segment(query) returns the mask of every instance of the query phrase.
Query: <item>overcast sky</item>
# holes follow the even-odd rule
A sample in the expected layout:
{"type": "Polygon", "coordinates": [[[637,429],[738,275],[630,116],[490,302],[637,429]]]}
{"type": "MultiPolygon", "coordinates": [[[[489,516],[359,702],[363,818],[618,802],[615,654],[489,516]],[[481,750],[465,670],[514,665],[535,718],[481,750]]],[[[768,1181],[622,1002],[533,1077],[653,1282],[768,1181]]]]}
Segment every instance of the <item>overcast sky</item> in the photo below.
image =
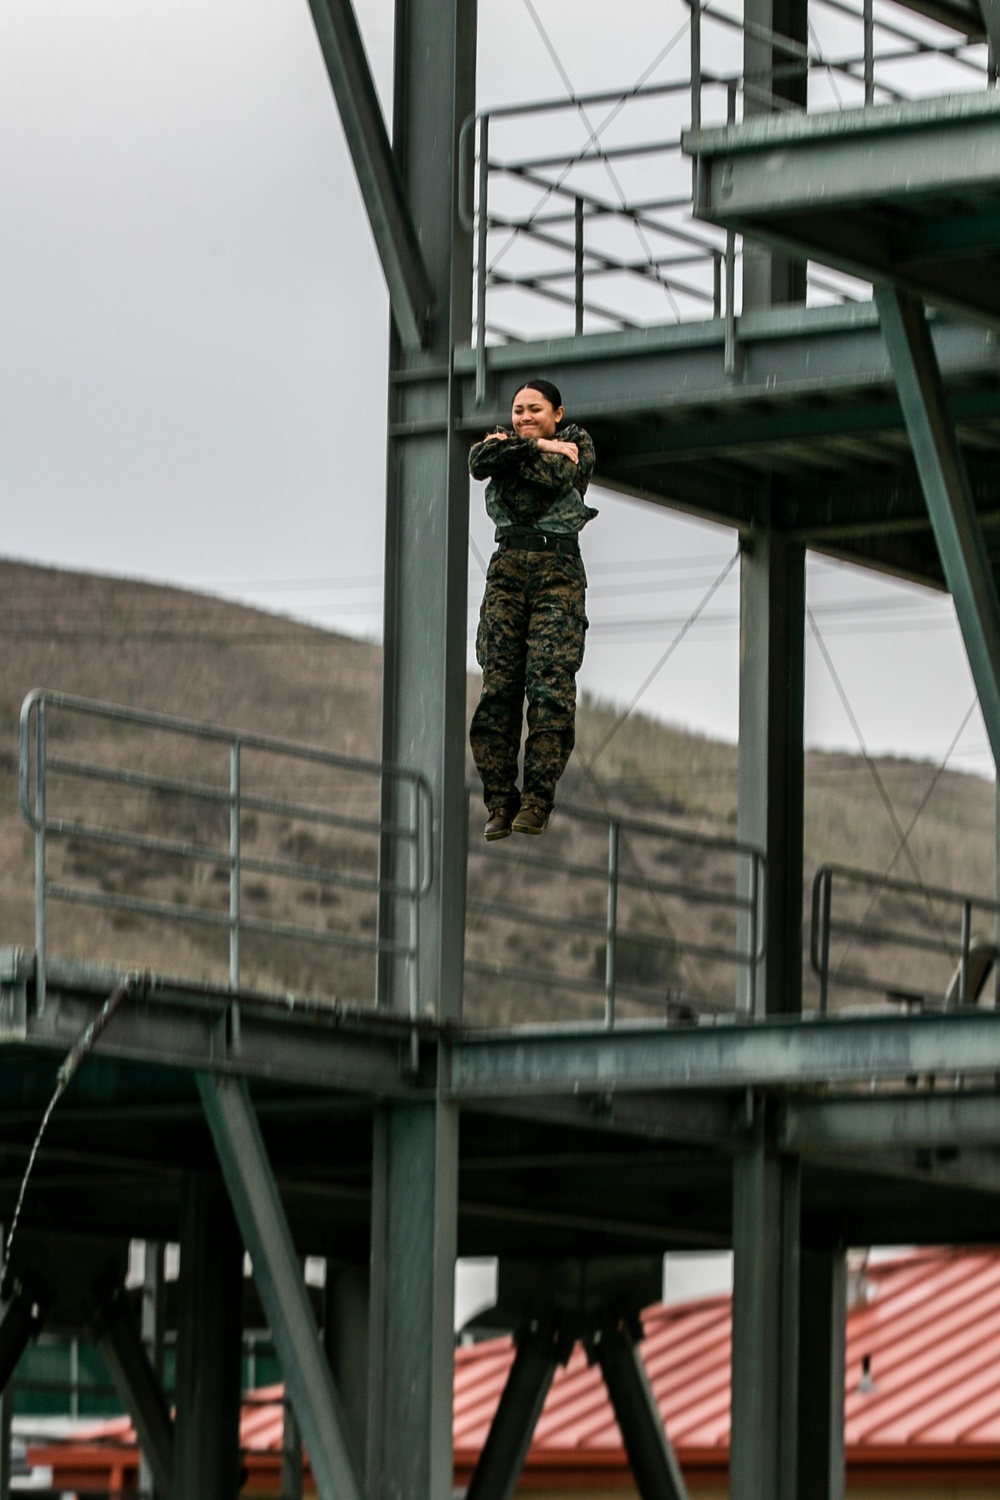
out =
{"type": "MultiPolygon", "coordinates": [[[[358,634],[379,632],[387,300],[304,0],[5,0],[0,10],[0,376],[3,550],[9,556],[207,588],[358,634]]],[[[936,758],[943,754],[974,696],[949,600],[817,560],[810,566],[810,602],[869,749],[936,758]]],[[[636,502],[596,495],[602,513],[585,534],[592,630],[581,684],[596,694],[627,702],[734,550],[735,536],[636,502]]],[[[536,0],[575,87],[630,85],[683,24],[682,0],[622,0],[613,13],[599,0],[536,0]]],[[[643,698],[643,707],[672,721],[733,740],[737,713],[736,572],[643,698]]],[[[521,0],[481,0],[480,93],[483,103],[560,94],[564,85],[521,0]]],[[[857,749],[857,739],[825,665],[810,641],[807,714],[809,744],[857,749]]],[[[359,15],[383,97],[389,76],[392,12],[387,0],[362,0],[359,15]]],[[[985,735],[976,712],[951,763],[988,775],[985,735]]],[[[474,540],[485,555],[491,540],[478,485],[471,495],[474,540]]],[[[470,555],[470,604],[477,605],[483,575],[470,555]]],[[[683,47],[666,60],[657,78],[683,67],[683,47]]]]}

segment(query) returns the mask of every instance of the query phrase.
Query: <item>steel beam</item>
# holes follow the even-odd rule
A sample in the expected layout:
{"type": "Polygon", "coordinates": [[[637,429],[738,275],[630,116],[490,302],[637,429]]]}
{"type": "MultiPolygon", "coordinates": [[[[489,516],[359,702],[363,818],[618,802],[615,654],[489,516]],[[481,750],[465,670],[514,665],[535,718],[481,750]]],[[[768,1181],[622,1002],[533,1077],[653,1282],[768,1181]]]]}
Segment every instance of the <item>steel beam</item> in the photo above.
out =
{"type": "Polygon", "coordinates": [[[993,1147],[1000,1138],[1000,1097],[995,1093],[957,1093],[951,1092],[885,1096],[790,1100],[782,1109],[779,1137],[783,1148],[805,1154],[826,1152],[871,1154],[882,1150],[981,1147],[993,1147]]]}
{"type": "Polygon", "coordinates": [[[632,1474],[640,1500],[686,1500],[687,1491],[643,1363],[636,1337],[623,1319],[600,1329],[588,1342],[588,1351],[599,1363],[619,1428],[632,1474]]]}
{"type": "Polygon", "coordinates": [[[945,398],[941,375],[921,303],[888,287],[875,292],[880,321],[893,366],[904,415],[946,579],[954,602],[995,763],[1000,767],[1000,603],[963,460],[945,398]]]}
{"type": "Polygon", "coordinates": [[[319,1500],[361,1500],[362,1491],[346,1434],[343,1413],[306,1291],[301,1268],[246,1085],[241,1080],[216,1078],[203,1074],[198,1077],[199,1092],[239,1228],[252,1262],[254,1276],[309,1457],[319,1500]]]}
{"type": "Polygon", "coordinates": [[[385,124],[351,0],[309,0],[317,35],[336,101],[388,289],[392,314],[400,341],[406,348],[419,349],[426,343],[433,309],[434,294],[385,124]]]}
{"type": "MultiPolygon", "coordinates": [[[[804,56],[808,35],[807,23],[808,11],[807,0],[745,0],[743,33],[744,45],[744,118],[773,113],[782,102],[803,110],[806,104],[807,74],[804,56]],[[789,65],[801,58],[801,73],[789,73],[789,65]]],[[[746,311],[788,303],[804,303],[806,291],[806,265],[749,240],[743,246],[743,282],[742,309],[746,311]]]]}
{"type": "Polygon", "coordinates": [[[468,1486],[465,1500],[513,1500],[536,1425],[559,1363],[563,1362],[567,1353],[557,1327],[536,1320],[523,1331],[517,1341],[516,1353],[495,1414],[468,1486]]]}
{"type": "Polygon", "coordinates": [[[451,1106],[430,1103],[423,1105],[391,1105],[380,1112],[376,1122],[372,1206],[372,1274],[368,1441],[368,1487],[370,1500],[450,1500],[452,1485],[453,1324],[457,1213],[458,1115],[451,1106]]]}
{"type": "MultiPolygon", "coordinates": [[[[766,893],[764,899],[764,958],[754,974],[748,965],[738,969],[737,1010],[756,1016],[799,1013],[801,1009],[802,898],[803,876],[805,549],[801,544],[772,530],[769,515],[744,540],[741,558],[739,761],[738,766],[738,839],[764,851],[766,866],[766,893]]],[[[756,951],[758,936],[743,917],[738,941],[744,952],[756,951]]],[[[740,868],[741,894],[749,895],[750,868],[740,868]]]]}
{"type": "Polygon", "coordinates": [[[817,1021],[773,1020],[766,1026],[743,1024],[721,1027],[670,1030],[652,1027],[609,1033],[590,1030],[564,1034],[519,1030],[516,1034],[456,1035],[443,1044],[442,1083],[445,1097],[465,1104],[503,1097],[528,1099],[557,1092],[660,1091],[709,1088],[737,1090],[766,1085],[798,1087],[813,1082],[903,1081],[913,1074],[949,1075],[1000,1071],[1000,1012],[977,1012],[902,1017],[874,1016],[817,1021]]]}
{"type": "Polygon", "coordinates": [[[143,1457],[148,1463],[156,1490],[165,1497],[170,1494],[173,1466],[173,1426],[163,1389],[144,1346],[123,1292],[119,1291],[102,1306],[95,1322],[95,1331],[119,1397],[132,1419],[143,1457]]]}
{"type": "Polygon", "coordinates": [[[812,1500],[844,1500],[844,1456],[846,1305],[846,1258],[843,1250],[815,1250],[802,1248],[800,1262],[800,1352],[798,1389],[798,1472],[797,1495],[812,1500]]]}
{"type": "MultiPolygon", "coordinates": [[[[465,790],[468,503],[467,441],[454,429],[459,403],[452,358],[454,347],[471,341],[472,244],[458,216],[458,153],[461,125],[475,107],[476,7],[472,0],[397,0],[393,146],[429,274],[437,312],[425,352],[406,350],[397,336],[390,342],[382,718],[382,759],[422,771],[431,787],[434,811],[429,889],[419,908],[419,958],[415,975],[402,961],[386,956],[379,969],[379,1004],[385,1008],[455,1019],[461,1011],[464,935],[466,794],[465,790]]],[[[380,904],[379,931],[382,938],[410,939],[413,919],[408,904],[387,895],[380,904]]],[[[399,842],[386,837],[382,850],[382,874],[406,879],[409,861],[399,842]]],[[[404,788],[387,778],[381,807],[386,824],[402,822],[404,788]]]]}
{"type": "Polygon", "coordinates": [[[236,1500],[239,1488],[239,1427],[241,1394],[243,1249],[222,1182],[215,1176],[190,1172],[183,1182],[180,1231],[180,1276],[178,1290],[177,1370],[171,1494],[181,1500],[236,1500]]]}
{"type": "MultiPolygon", "coordinates": [[[[343,1089],[349,1093],[408,1094],[415,1084],[408,1067],[413,1029],[396,1018],[366,1010],[300,1000],[295,997],[234,996],[211,986],[167,984],[154,979],[115,1014],[115,1025],[100,1039],[101,1056],[186,1069],[229,1069],[249,1076],[343,1089]],[[234,1004],[239,1008],[239,1027],[233,1026],[234,1004]]],[[[11,961],[12,979],[0,989],[0,1042],[28,1042],[33,1047],[65,1054],[68,1039],[78,1036],[95,1017],[122,973],[111,968],[52,958],[47,965],[49,992],[43,1016],[31,1013],[13,1036],[3,1032],[2,1001],[32,968],[33,955],[22,954],[11,961]]]]}
{"type": "Polygon", "coordinates": [[[731,1392],[730,1495],[732,1500],[796,1500],[798,1363],[800,1174],[796,1161],[773,1154],[762,1141],[755,1148],[737,1153],[733,1170],[733,1227],[734,1275],[731,1392]]]}

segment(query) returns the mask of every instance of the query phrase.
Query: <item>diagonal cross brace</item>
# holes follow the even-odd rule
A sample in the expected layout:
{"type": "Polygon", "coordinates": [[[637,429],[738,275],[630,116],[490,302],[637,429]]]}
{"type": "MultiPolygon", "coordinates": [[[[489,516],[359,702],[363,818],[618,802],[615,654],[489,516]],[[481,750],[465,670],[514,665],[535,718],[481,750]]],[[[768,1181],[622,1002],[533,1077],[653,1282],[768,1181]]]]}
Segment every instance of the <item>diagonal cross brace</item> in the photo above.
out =
{"type": "Polygon", "coordinates": [[[599,1364],[617,1421],[640,1500],[687,1500],[687,1490],[647,1375],[638,1344],[626,1320],[622,1319],[595,1331],[587,1341],[588,1357],[599,1364]]]}
{"type": "Polygon", "coordinates": [[[317,35],[336,101],[388,288],[392,315],[403,346],[411,350],[426,346],[433,307],[433,290],[390,142],[351,0],[309,0],[317,35]]]}
{"type": "Polygon", "coordinates": [[[466,1500],[513,1500],[535,1429],[558,1364],[564,1362],[570,1352],[554,1327],[541,1323],[526,1330],[518,1340],[515,1357],[488,1434],[467,1489],[466,1500]]]}
{"type": "Polygon", "coordinates": [[[286,1217],[245,1081],[199,1074],[199,1092],[239,1228],[252,1262],[253,1272],[309,1458],[319,1500],[364,1500],[349,1447],[342,1409],[322,1346],[286,1217]]]}
{"type": "Polygon", "coordinates": [[[103,1305],[97,1316],[95,1332],[119,1396],[133,1420],[142,1452],[148,1460],[157,1493],[164,1496],[170,1495],[173,1463],[173,1426],[163,1390],[150,1361],[123,1294],[119,1292],[103,1305]]]}
{"type": "Polygon", "coordinates": [[[889,352],[905,420],[946,581],[955,606],[995,763],[1000,767],[1000,602],[969,482],[945,397],[942,379],[922,303],[892,288],[881,288],[875,294],[883,335],[889,352]]]}

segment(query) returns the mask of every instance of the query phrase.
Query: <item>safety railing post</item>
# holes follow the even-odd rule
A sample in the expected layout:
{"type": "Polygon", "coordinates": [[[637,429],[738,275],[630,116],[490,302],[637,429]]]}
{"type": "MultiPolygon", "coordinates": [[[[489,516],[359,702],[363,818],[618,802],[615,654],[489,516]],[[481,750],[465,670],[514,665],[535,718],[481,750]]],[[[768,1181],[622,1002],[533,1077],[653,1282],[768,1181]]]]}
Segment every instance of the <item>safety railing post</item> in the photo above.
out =
{"type": "Polygon", "coordinates": [[[616,951],[620,829],[618,820],[611,817],[608,827],[608,874],[605,979],[605,1025],[609,1030],[614,1028],[615,1018],[617,971],[616,951]]]}
{"type": "Polygon", "coordinates": [[[830,926],[832,893],[832,871],[828,868],[822,872],[822,881],[820,895],[819,977],[820,982],[819,1003],[819,1012],[822,1017],[827,1014],[829,977],[830,926]]]}
{"type": "Polygon", "coordinates": [[[864,54],[864,96],[866,105],[872,104],[874,100],[874,13],[873,8],[874,0],[863,0],[864,54]]]}
{"type": "Polygon", "coordinates": [[[748,957],[748,1006],[751,1017],[756,1014],[756,1003],[761,927],[759,906],[760,888],[760,874],[759,855],[755,850],[750,852],[750,900],[749,923],[750,949],[748,957]]]}
{"type": "Polygon", "coordinates": [[[479,406],[486,400],[486,330],[487,262],[489,221],[488,214],[489,151],[489,115],[482,115],[479,124],[479,157],[477,211],[476,322],[476,402],[479,406]]]}
{"type": "Polygon", "coordinates": [[[972,908],[970,901],[964,901],[962,905],[961,941],[959,991],[959,1004],[964,1006],[968,1003],[969,995],[969,963],[971,936],[972,908]]]}
{"type": "Polygon", "coordinates": [[[691,129],[699,129],[701,125],[701,9],[700,0],[690,0],[690,52],[691,74],[691,129]]]}
{"type": "Polygon", "coordinates": [[[240,922],[241,900],[241,743],[235,739],[230,744],[230,851],[229,932],[229,981],[231,989],[238,989],[240,981],[240,922]]]}
{"type": "Polygon", "coordinates": [[[35,772],[35,915],[36,979],[36,1009],[39,1017],[44,1013],[46,999],[46,751],[46,720],[44,699],[39,699],[36,712],[35,772]]]}
{"type": "Polygon", "coordinates": [[[576,335],[582,334],[584,322],[584,206],[582,198],[576,197],[574,204],[574,279],[575,331],[576,335]]]}
{"type": "MultiPolygon", "coordinates": [[[[729,229],[726,236],[725,263],[725,322],[724,373],[729,377],[737,375],[739,358],[737,344],[735,299],[736,279],[735,250],[735,232],[729,229]]],[[[727,123],[734,123],[736,116],[736,84],[731,82],[727,89],[727,123]]]]}

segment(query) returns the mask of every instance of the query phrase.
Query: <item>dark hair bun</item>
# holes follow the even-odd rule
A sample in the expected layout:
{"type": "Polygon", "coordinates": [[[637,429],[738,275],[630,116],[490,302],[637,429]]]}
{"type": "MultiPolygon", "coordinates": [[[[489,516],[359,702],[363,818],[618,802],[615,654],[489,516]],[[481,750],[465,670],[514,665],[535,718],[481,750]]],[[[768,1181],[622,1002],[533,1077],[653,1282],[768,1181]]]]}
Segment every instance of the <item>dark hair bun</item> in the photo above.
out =
{"type": "Polygon", "coordinates": [[[551,382],[543,378],[529,378],[521,383],[517,388],[512,398],[512,402],[525,389],[537,390],[544,398],[550,402],[554,409],[562,407],[563,403],[559,389],[551,382]]]}

